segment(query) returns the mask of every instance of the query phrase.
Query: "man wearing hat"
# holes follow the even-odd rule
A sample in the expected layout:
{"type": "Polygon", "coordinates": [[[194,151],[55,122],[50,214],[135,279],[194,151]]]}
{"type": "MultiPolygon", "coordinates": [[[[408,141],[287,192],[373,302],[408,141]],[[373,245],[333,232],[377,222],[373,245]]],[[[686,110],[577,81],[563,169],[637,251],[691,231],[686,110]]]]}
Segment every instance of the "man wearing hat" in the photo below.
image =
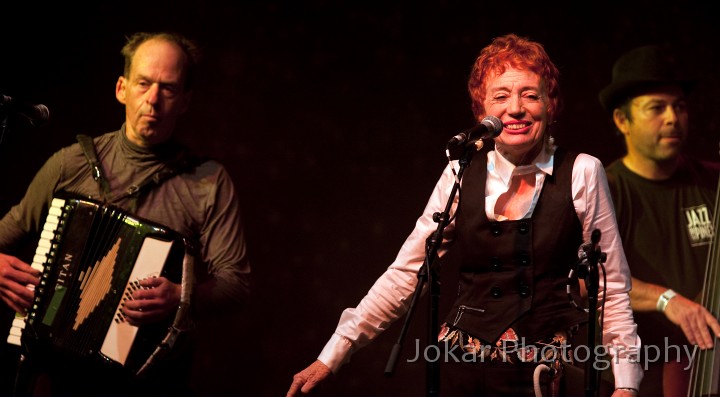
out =
{"type": "Polygon", "coordinates": [[[671,53],[661,46],[653,45],[634,49],[621,56],[613,66],[612,83],[599,92],[599,99],[625,141],[627,153],[606,168],[623,245],[632,274],[631,306],[644,346],[641,355],[646,371],[640,392],[640,396],[687,396],[693,344],[703,349],[711,348],[720,334],[720,325],[715,317],[698,302],[703,283],[709,247],[713,237],[712,211],[714,207],[718,173],[715,169],[682,153],[688,132],[688,115],[686,95],[693,87],[693,81],[683,77],[671,53]]]}

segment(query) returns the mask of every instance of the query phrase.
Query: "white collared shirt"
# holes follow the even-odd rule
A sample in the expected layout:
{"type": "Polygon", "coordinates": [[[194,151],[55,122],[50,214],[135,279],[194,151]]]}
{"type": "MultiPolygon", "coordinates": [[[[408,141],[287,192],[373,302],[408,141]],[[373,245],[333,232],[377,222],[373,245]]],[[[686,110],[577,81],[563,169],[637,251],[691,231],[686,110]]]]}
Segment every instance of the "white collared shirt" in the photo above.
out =
{"type": "Polygon", "coordinates": [[[496,151],[490,151],[487,156],[488,170],[485,194],[486,194],[486,212],[488,219],[500,221],[507,220],[507,218],[501,215],[495,214],[495,209],[496,203],[500,195],[508,191],[513,176],[535,173],[536,183],[532,201],[528,207],[528,211],[521,218],[527,218],[531,217],[544,183],[545,175],[552,175],[553,169],[553,157],[554,147],[550,151],[542,150],[532,162],[528,165],[516,166],[506,159],[496,151]]]}
{"type": "MultiPolygon", "coordinates": [[[[589,241],[592,230],[599,229],[602,237],[599,245],[608,258],[605,264],[607,287],[604,311],[603,344],[614,346],[610,350],[616,387],[628,387],[638,389],[643,374],[638,359],[640,341],[632,315],[629,294],[631,283],[630,273],[622,247],[603,164],[596,158],[586,154],[579,154],[575,160],[572,173],[572,197],[576,212],[583,229],[583,241],[589,241]]],[[[344,310],[340,318],[338,326],[318,358],[335,373],[347,361],[353,352],[366,345],[406,312],[418,279],[417,274],[424,261],[426,240],[438,227],[432,218],[434,213],[443,212],[455,181],[455,175],[450,167],[458,168],[456,161],[446,167],[414,229],[403,244],[395,260],[375,283],[357,307],[344,310]]],[[[489,219],[496,219],[494,209],[498,196],[508,189],[512,173],[536,172],[536,190],[526,218],[531,216],[543,185],[546,175],[552,175],[554,148],[540,152],[531,165],[516,167],[493,150],[488,153],[488,174],[486,184],[486,212],[489,219]]],[[[446,227],[442,246],[437,253],[441,256],[445,254],[454,236],[454,220],[446,227]]],[[[457,208],[458,195],[456,194],[452,212],[457,208]]],[[[603,281],[601,276],[600,285],[602,291],[603,281]]]]}

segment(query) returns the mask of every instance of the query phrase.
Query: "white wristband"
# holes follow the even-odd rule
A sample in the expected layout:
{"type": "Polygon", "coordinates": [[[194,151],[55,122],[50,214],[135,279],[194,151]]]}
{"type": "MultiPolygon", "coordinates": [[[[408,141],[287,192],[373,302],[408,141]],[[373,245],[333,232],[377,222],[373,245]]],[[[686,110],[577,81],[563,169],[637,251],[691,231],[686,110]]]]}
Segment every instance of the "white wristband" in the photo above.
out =
{"type": "Polygon", "coordinates": [[[666,291],[662,293],[658,299],[656,307],[658,311],[664,313],[667,305],[669,301],[677,295],[676,292],[671,289],[667,289],[666,291]]]}

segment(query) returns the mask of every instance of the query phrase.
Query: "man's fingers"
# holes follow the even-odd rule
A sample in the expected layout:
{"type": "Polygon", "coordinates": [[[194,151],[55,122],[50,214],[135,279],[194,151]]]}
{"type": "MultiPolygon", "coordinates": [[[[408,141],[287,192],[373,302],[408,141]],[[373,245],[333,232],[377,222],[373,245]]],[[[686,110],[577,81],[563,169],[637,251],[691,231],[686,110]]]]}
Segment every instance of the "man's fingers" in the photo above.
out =
{"type": "Polygon", "coordinates": [[[36,278],[41,276],[41,272],[34,268],[30,265],[26,263],[15,257],[5,256],[5,257],[12,268],[24,273],[28,273],[36,278]]]}
{"type": "Polygon", "coordinates": [[[5,296],[1,296],[3,301],[13,310],[18,313],[22,313],[23,314],[25,313],[25,309],[24,309],[19,306],[13,301],[5,296]]]}
{"type": "Polygon", "coordinates": [[[705,315],[705,319],[707,323],[712,330],[716,338],[720,338],[720,322],[718,322],[718,320],[713,314],[708,311],[706,311],[705,315]]]}

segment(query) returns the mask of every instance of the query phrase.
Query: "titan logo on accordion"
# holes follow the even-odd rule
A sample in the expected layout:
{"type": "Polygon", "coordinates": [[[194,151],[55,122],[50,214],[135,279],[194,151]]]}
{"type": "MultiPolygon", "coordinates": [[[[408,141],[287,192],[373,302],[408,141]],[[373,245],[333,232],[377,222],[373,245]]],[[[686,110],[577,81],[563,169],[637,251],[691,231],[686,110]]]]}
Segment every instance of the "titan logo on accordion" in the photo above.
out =
{"type": "Polygon", "coordinates": [[[52,202],[36,251],[32,266],[42,271],[41,282],[35,290],[35,301],[26,316],[16,315],[8,340],[12,344],[25,345],[29,355],[49,350],[79,358],[96,357],[131,368],[137,368],[145,362],[165,335],[171,322],[136,327],[128,323],[121,312],[122,305],[139,286],[140,280],[161,275],[177,283],[182,281],[182,260],[185,253],[185,245],[182,237],[167,227],[135,217],[119,209],[105,206],[92,200],[73,197],[55,197],[52,202]]]}

